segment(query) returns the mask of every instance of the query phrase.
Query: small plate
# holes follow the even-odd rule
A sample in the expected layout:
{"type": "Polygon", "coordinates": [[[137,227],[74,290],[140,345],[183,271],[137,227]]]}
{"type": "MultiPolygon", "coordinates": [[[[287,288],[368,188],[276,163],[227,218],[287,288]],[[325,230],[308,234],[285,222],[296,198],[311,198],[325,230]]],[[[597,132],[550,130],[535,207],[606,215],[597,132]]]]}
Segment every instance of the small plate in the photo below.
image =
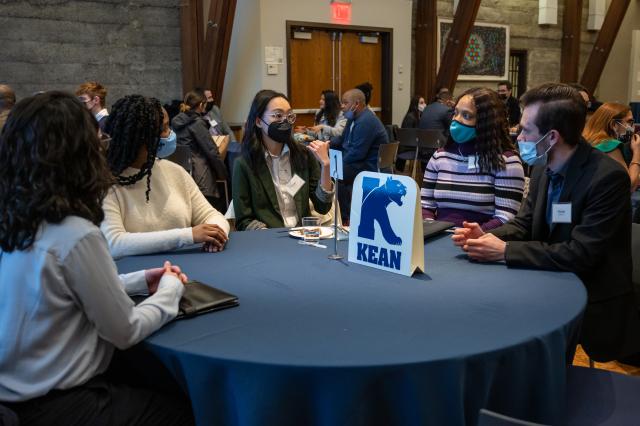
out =
{"type": "MultiPolygon", "coordinates": [[[[333,228],[331,227],[320,227],[320,239],[325,239],[332,238],[333,236],[333,228]]],[[[300,229],[296,229],[289,231],[289,235],[294,238],[303,239],[303,235],[301,227],[300,229]]]]}

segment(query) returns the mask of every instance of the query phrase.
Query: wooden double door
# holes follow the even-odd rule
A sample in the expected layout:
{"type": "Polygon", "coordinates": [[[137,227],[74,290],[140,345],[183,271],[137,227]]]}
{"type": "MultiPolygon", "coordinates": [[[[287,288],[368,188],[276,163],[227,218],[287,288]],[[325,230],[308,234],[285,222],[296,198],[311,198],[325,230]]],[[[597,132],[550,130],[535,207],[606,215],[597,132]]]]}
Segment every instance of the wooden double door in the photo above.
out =
{"type": "Polygon", "coordinates": [[[353,88],[357,85],[369,81],[373,87],[370,105],[386,124],[391,122],[391,47],[392,30],[357,27],[333,27],[320,24],[288,23],[288,93],[293,108],[298,116],[297,125],[312,125],[322,91],[329,89],[335,91],[339,99],[345,91],[353,88]]]}

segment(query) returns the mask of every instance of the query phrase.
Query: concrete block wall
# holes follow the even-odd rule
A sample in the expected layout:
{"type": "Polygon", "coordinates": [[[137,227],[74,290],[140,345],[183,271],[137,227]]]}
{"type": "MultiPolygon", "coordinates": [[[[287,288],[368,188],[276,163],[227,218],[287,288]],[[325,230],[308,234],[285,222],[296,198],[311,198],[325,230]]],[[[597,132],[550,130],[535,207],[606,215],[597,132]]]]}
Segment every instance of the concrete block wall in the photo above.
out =
{"type": "Polygon", "coordinates": [[[162,102],[182,98],[180,38],[180,0],[103,0],[81,1],[59,0],[35,0],[23,1],[1,0],[0,5],[0,83],[8,84],[15,89],[20,99],[37,91],[56,89],[74,91],[79,84],[88,80],[97,80],[108,88],[107,105],[111,104],[124,95],[135,93],[156,97],[162,102]]]}

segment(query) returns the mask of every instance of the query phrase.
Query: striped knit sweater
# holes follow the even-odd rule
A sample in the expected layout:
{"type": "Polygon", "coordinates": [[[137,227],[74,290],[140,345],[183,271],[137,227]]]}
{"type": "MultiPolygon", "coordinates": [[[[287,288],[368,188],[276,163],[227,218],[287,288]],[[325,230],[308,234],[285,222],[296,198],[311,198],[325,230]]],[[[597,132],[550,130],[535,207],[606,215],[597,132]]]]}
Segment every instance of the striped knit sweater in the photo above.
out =
{"type": "Polygon", "coordinates": [[[479,222],[483,230],[493,229],[512,219],[518,212],[522,198],[524,183],[524,174],[520,157],[509,151],[503,154],[507,168],[496,173],[479,173],[478,167],[475,163],[474,148],[472,144],[460,145],[451,142],[443,149],[439,149],[431,158],[426,168],[421,193],[422,217],[454,222],[458,227],[465,221],[479,222]]]}

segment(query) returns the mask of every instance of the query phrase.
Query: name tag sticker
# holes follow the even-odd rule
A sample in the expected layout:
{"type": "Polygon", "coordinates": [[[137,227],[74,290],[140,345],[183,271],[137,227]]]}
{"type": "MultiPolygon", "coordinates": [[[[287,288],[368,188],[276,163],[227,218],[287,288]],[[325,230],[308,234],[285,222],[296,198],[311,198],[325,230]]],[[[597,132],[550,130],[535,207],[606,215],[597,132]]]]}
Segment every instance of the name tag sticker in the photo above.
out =
{"type": "Polygon", "coordinates": [[[468,170],[476,169],[477,167],[476,162],[477,164],[477,156],[473,155],[468,157],[468,170]]]}
{"type": "Polygon", "coordinates": [[[286,190],[291,196],[295,196],[296,193],[304,186],[305,182],[301,177],[296,174],[293,175],[293,176],[286,186],[286,190]]]}
{"type": "Polygon", "coordinates": [[[571,224],[571,215],[572,203],[554,203],[552,206],[552,223],[566,223],[571,224]]]}
{"type": "Polygon", "coordinates": [[[213,127],[217,126],[218,123],[217,122],[215,119],[209,119],[210,126],[213,127]]]}

